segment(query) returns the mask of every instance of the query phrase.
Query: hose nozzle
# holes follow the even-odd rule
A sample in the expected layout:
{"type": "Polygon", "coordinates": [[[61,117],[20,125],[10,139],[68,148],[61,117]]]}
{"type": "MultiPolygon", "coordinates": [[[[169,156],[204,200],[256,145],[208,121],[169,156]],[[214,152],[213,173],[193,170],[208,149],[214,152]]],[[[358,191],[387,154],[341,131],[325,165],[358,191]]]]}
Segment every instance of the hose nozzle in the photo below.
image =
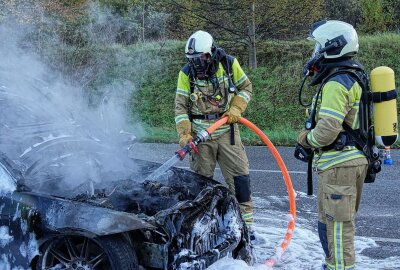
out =
{"type": "Polygon", "coordinates": [[[207,130],[203,130],[199,132],[194,140],[190,140],[188,144],[187,144],[183,147],[175,152],[180,158],[180,160],[183,160],[188,153],[192,150],[196,155],[198,152],[197,145],[201,142],[205,142],[209,137],[209,132],[208,134],[207,130]]]}
{"type": "Polygon", "coordinates": [[[197,143],[195,143],[195,141],[190,140],[188,144],[187,144],[183,147],[175,152],[175,154],[177,154],[179,156],[180,160],[183,160],[188,153],[192,150],[193,150],[193,152],[197,154],[198,152],[197,146],[196,148],[197,143]]]}

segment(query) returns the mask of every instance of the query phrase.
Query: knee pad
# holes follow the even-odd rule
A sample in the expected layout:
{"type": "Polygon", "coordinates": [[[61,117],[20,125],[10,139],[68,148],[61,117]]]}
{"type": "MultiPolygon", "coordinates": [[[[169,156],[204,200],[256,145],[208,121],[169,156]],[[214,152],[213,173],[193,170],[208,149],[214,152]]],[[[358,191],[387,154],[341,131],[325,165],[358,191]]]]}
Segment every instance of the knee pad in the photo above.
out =
{"type": "Polygon", "coordinates": [[[234,178],[235,194],[237,199],[239,203],[247,202],[250,201],[251,196],[250,183],[250,179],[249,175],[244,175],[242,176],[236,176],[232,178],[234,178]]]}

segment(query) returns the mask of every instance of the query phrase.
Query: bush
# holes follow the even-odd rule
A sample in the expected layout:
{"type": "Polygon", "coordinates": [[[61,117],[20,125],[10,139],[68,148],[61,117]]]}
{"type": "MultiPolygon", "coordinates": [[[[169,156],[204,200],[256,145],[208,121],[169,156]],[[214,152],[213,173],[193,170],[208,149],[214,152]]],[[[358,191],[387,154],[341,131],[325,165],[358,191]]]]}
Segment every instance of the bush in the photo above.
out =
{"type": "Polygon", "coordinates": [[[362,0],[361,8],[363,21],[361,27],[362,31],[367,33],[382,32],[387,30],[386,26],[389,19],[387,15],[383,9],[383,0],[362,0]]]}
{"type": "MultiPolygon", "coordinates": [[[[270,41],[259,43],[258,51],[259,67],[252,71],[246,70],[253,84],[254,96],[244,116],[254,123],[263,130],[271,132],[280,130],[284,132],[299,130],[303,125],[305,118],[304,109],[298,103],[298,92],[302,78],[302,67],[312,52],[313,44],[307,41],[270,41]]],[[[145,78],[139,90],[134,94],[132,111],[135,115],[139,115],[140,119],[148,125],[169,130],[174,130],[174,100],[177,76],[180,69],[185,63],[182,57],[175,57],[183,55],[184,42],[178,42],[160,50],[157,56],[162,58],[164,63],[160,70],[151,74],[145,78]]],[[[365,36],[360,38],[360,52],[357,57],[365,66],[368,73],[375,67],[385,65],[393,68],[396,74],[400,74],[400,47],[396,44],[400,44],[400,34],[380,34],[371,36],[365,36]]],[[[246,54],[245,50],[235,52],[240,63],[244,66],[246,54]]],[[[305,90],[304,96],[310,99],[315,89],[305,90]]]]}

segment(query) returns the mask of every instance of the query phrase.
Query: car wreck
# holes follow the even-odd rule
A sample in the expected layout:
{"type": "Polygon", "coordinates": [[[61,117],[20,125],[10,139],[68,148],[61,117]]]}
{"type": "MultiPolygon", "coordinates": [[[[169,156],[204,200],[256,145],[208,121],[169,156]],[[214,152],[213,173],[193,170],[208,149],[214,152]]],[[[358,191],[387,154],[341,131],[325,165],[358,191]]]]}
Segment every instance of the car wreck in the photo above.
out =
{"type": "MultiPolygon", "coordinates": [[[[82,109],[73,107],[78,102],[68,102],[69,107],[65,108],[66,97],[58,99],[52,91],[40,82],[33,81],[34,88],[8,88],[6,84],[0,87],[0,107],[9,113],[0,115],[0,269],[24,269],[47,270],[67,269],[86,270],[173,269],[204,269],[220,258],[229,255],[251,263],[252,259],[248,233],[241,216],[235,196],[231,194],[226,186],[216,181],[179,168],[171,168],[155,179],[147,179],[161,164],[130,158],[128,149],[134,143],[132,134],[125,132],[108,132],[122,129],[111,125],[104,127],[93,118],[96,114],[83,115],[82,109]]],[[[106,123],[116,123],[114,119],[106,123]]]]}
{"type": "MultiPolygon", "coordinates": [[[[131,179],[111,181],[93,188],[93,184],[89,180],[73,190],[57,191],[54,185],[47,185],[47,191],[53,188],[53,194],[35,192],[35,188],[28,185],[15,164],[3,155],[0,160],[1,181],[13,181],[9,185],[15,185],[15,190],[11,192],[3,189],[0,203],[1,221],[1,228],[8,228],[8,235],[13,241],[5,241],[4,235],[0,246],[1,254],[11,267],[32,267],[32,269],[160,269],[204,269],[220,258],[228,255],[248,261],[252,259],[247,232],[235,198],[226,187],[215,181],[178,168],[171,169],[161,181],[145,181],[138,185],[131,179]],[[19,250],[36,248],[25,253],[19,250]]],[[[145,176],[157,168],[158,164],[135,160],[131,160],[140,167],[136,175],[145,176]]]]}

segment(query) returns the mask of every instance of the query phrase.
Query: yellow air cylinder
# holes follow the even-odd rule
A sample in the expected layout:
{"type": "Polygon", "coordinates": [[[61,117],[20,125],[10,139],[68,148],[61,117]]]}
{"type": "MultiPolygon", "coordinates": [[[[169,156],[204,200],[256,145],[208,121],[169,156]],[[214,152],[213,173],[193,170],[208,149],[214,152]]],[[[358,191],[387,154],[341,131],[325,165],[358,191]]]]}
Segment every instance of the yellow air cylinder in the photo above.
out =
{"type": "MultiPolygon", "coordinates": [[[[378,102],[374,102],[374,107],[373,112],[374,118],[375,138],[377,143],[385,147],[388,147],[394,144],[397,140],[398,136],[398,132],[397,109],[396,99],[386,101],[378,102]]],[[[376,68],[371,71],[371,89],[373,93],[380,92],[387,92],[391,90],[395,89],[395,82],[394,71],[390,68],[385,66],[381,66],[376,68]]]]}

